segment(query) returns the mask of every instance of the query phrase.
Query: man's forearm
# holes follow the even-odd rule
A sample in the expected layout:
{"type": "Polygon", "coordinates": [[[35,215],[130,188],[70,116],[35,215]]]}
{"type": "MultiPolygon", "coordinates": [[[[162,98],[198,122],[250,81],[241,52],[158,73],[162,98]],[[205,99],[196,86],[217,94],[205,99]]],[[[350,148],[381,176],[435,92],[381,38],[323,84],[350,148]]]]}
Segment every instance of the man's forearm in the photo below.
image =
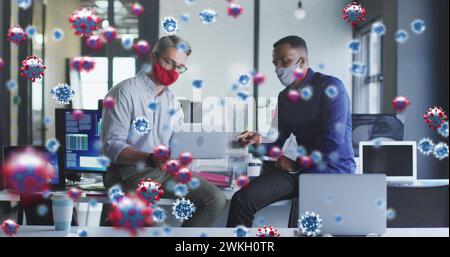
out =
{"type": "Polygon", "coordinates": [[[143,152],[135,149],[131,147],[126,147],[128,148],[123,149],[118,156],[117,159],[118,164],[127,165],[135,165],[139,163],[143,163],[145,164],[150,153],[143,152]]]}

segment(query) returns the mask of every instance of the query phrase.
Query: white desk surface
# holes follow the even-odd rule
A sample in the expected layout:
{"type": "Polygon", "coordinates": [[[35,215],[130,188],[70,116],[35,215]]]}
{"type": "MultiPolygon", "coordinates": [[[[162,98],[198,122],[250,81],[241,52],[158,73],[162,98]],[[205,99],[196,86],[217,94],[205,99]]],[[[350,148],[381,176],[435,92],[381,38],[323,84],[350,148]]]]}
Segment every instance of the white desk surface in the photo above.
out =
{"type": "MultiPolygon", "coordinates": [[[[171,228],[169,233],[164,232],[163,227],[152,227],[141,230],[138,234],[139,237],[194,237],[200,237],[204,232],[207,237],[234,237],[234,228],[185,228],[175,227],[171,228]]],[[[449,237],[449,228],[388,228],[384,237],[449,237]]],[[[80,227],[72,227],[70,233],[65,232],[55,231],[53,226],[21,226],[15,237],[58,237],[77,236],[76,232],[80,227]]],[[[126,231],[110,227],[89,227],[86,229],[89,237],[128,237],[131,235],[126,231]]],[[[295,237],[297,233],[293,233],[298,229],[292,228],[281,228],[277,230],[281,235],[281,237],[295,237]]],[[[257,228],[249,228],[249,236],[256,237],[257,228]]],[[[4,233],[0,233],[0,237],[8,237],[4,233]]]]}

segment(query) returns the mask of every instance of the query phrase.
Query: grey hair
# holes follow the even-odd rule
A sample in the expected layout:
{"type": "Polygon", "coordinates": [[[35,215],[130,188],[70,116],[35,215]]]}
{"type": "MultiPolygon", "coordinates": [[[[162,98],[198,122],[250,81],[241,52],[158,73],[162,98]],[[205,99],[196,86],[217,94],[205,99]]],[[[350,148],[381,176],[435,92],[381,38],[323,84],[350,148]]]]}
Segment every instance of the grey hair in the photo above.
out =
{"type": "Polygon", "coordinates": [[[182,43],[183,45],[183,50],[187,55],[188,57],[192,52],[191,47],[189,43],[180,37],[173,35],[169,35],[171,36],[165,36],[159,39],[154,46],[152,52],[157,58],[168,48],[172,47],[178,49],[178,48],[182,43]]]}

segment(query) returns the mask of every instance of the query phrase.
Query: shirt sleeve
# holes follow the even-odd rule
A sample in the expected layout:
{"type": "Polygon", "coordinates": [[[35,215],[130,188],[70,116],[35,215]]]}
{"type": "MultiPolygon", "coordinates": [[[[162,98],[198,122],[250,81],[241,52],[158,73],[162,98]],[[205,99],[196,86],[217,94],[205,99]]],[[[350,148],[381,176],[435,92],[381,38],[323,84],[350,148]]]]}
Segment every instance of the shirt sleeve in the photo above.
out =
{"type": "Polygon", "coordinates": [[[126,94],[124,91],[119,89],[107,95],[113,97],[116,101],[114,108],[106,108],[103,110],[102,125],[102,131],[103,153],[114,162],[117,163],[117,158],[122,150],[130,146],[126,142],[131,125],[132,115],[132,111],[131,96],[126,94]]]}

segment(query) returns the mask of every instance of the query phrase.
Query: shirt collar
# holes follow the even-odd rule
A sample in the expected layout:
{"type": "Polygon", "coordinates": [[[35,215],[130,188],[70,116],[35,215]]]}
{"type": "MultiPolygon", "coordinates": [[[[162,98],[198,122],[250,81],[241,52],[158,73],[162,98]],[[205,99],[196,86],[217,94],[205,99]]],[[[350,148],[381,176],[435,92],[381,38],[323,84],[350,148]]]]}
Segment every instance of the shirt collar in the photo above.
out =
{"type": "Polygon", "coordinates": [[[156,87],[155,83],[149,78],[146,72],[142,69],[142,71],[141,69],[137,75],[138,79],[139,78],[144,82],[145,86],[146,86],[152,90],[152,92],[155,91],[155,87],[156,87]]]}

